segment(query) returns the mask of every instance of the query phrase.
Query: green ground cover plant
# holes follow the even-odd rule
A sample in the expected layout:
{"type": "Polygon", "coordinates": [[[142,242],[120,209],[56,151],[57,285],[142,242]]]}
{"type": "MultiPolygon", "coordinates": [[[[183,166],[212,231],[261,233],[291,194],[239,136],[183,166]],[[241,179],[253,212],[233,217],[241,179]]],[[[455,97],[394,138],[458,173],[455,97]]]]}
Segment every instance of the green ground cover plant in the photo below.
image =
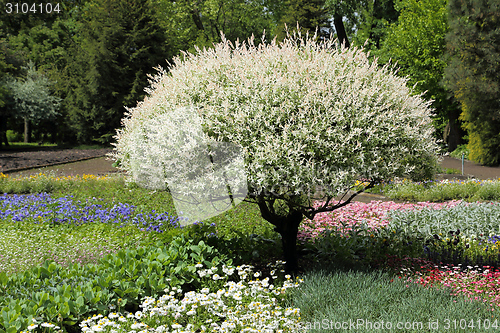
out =
{"type": "MultiPolygon", "coordinates": [[[[352,330],[356,332],[396,331],[409,332],[437,332],[454,331],[452,323],[468,318],[480,319],[482,323],[494,324],[495,320],[485,309],[484,305],[478,302],[468,302],[463,298],[458,298],[436,289],[429,289],[423,290],[422,286],[409,282],[404,279],[395,278],[391,274],[379,271],[373,272],[362,270],[328,270],[323,269],[310,272],[304,277],[304,281],[299,288],[291,290],[292,306],[299,308],[301,315],[304,319],[303,326],[309,332],[347,331],[352,330]]],[[[489,331],[478,329],[476,321],[476,329],[467,328],[474,332],[489,331]]],[[[496,321],[497,328],[500,323],[496,321]]],[[[471,323],[468,319],[467,325],[471,323]]]]}
{"type": "MultiPolygon", "coordinates": [[[[165,222],[179,217],[169,211],[168,193],[142,189],[118,179],[89,177],[50,179],[51,175],[31,178],[28,187],[42,181],[60,182],[61,186],[48,194],[3,195],[0,206],[0,248],[1,330],[43,332],[115,331],[120,332],[195,331],[203,325],[207,331],[253,331],[271,326],[276,331],[300,332],[316,321],[326,319],[340,322],[354,318],[347,310],[365,320],[406,321],[417,322],[431,320],[457,319],[461,316],[489,321],[494,326],[500,298],[500,272],[471,263],[467,265],[460,259],[480,257],[494,259],[498,254],[495,220],[497,204],[454,202],[443,204],[420,203],[406,204],[374,202],[370,204],[352,203],[339,210],[302,223],[300,250],[304,270],[297,275],[305,281],[295,288],[284,287],[289,279],[283,276],[280,265],[270,266],[280,255],[279,238],[261,217],[256,206],[242,202],[236,208],[200,224],[179,228],[165,222]],[[231,265],[236,269],[250,264],[256,268],[242,281],[225,273],[231,265]],[[159,310],[183,299],[196,308],[186,306],[182,316],[159,310]],[[237,288],[248,291],[259,286],[263,289],[251,297],[237,300],[221,294],[233,295],[237,288]],[[336,264],[328,271],[309,270],[313,265],[336,264]],[[145,321],[138,312],[154,311],[154,321],[145,321]],[[396,304],[405,304],[413,316],[404,317],[396,304]],[[435,264],[433,255],[440,253],[449,266],[435,264]],[[154,300],[162,302],[164,307],[139,307],[154,300]],[[247,318],[264,317],[268,319],[258,324],[247,318]],[[272,294],[273,289],[285,288],[284,294],[272,294]],[[218,303],[218,317],[213,317],[211,312],[218,303]],[[207,269],[216,266],[215,270],[207,276],[207,269]],[[318,298],[322,306],[312,306],[318,298]],[[88,223],[81,223],[84,216],[88,223]]],[[[2,182],[27,182],[22,179],[3,177],[2,182]]]]}
{"type": "Polygon", "coordinates": [[[9,142],[9,146],[3,146],[2,149],[5,150],[9,150],[30,149],[37,149],[40,147],[57,147],[57,144],[48,143],[44,143],[40,144],[35,142],[35,143],[14,142],[9,142]]]}

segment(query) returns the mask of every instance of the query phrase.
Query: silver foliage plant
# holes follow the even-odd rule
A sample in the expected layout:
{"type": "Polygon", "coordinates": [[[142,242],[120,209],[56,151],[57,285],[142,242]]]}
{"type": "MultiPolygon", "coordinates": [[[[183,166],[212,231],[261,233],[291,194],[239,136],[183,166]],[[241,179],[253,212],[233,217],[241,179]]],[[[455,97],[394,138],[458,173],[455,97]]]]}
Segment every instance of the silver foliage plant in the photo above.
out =
{"type": "Polygon", "coordinates": [[[225,39],[213,48],[199,50],[194,54],[186,53],[175,59],[169,71],[159,68],[157,75],[151,78],[146,98],[128,111],[116,136],[117,142],[113,156],[140,186],[158,189],[168,188],[186,206],[210,202],[207,213],[194,213],[199,209],[191,209],[192,216],[202,219],[216,214],[249,195],[258,196],[264,193],[278,198],[301,195],[312,197],[320,193],[323,198],[336,197],[353,187],[357,180],[381,180],[404,175],[423,176],[436,166],[438,147],[432,137],[430,101],[426,101],[406,86],[407,79],[398,77],[393,66],[381,67],[359,48],[338,48],[334,40],[316,41],[315,37],[292,35],[281,43],[275,41],[254,45],[253,39],[233,44],[225,39]],[[214,206],[215,199],[228,198],[219,207],[214,206]]]}

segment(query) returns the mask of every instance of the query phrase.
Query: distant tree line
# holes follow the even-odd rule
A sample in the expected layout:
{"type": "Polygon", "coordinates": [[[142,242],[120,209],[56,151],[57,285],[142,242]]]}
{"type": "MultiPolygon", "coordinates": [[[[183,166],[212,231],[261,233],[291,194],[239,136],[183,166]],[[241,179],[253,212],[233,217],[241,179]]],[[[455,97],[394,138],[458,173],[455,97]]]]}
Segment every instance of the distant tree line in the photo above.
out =
{"type": "MultiPolygon", "coordinates": [[[[400,75],[409,76],[409,84],[433,102],[436,137],[444,140],[449,151],[467,142],[471,159],[487,165],[500,164],[500,62],[500,6],[496,0],[473,1],[469,0],[172,0],[60,0],[57,12],[6,13],[7,0],[0,0],[1,9],[0,32],[0,142],[7,144],[6,131],[10,129],[24,136],[25,141],[33,140],[72,143],[91,143],[110,144],[127,107],[132,107],[144,97],[148,74],[154,74],[157,66],[168,69],[168,62],[184,51],[194,51],[221,41],[221,32],[232,42],[245,40],[253,35],[257,43],[263,40],[282,39],[299,24],[302,33],[318,31],[318,38],[338,38],[338,45],[363,47],[382,64],[397,63],[400,75]]],[[[24,0],[30,6],[41,1],[24,0]]]]}

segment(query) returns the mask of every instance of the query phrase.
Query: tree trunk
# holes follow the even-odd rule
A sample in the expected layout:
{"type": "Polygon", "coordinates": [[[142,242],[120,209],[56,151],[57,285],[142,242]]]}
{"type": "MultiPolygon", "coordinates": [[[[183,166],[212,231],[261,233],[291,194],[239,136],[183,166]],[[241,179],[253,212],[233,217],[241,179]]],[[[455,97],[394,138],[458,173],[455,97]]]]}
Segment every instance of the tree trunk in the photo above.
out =
{"type": "Polygon", "coordinates": [[[346,48],[349,48],[350,46],[349,40],[348,40],[347,36],[343,22],[342,16],[338,14],[337,14],[335,15],[334,16],[334,24],[339,42],[341,45],[344,44],[346,48]]]}
{"type": "Polygon", "coordinates": [[[460,126],[459,119],[460,111],[456,112],[450,112],[448,115],[449,121],[445,128],[443,137],[445,142],[448,144],[448,151],[451,152],[455,150],[457,146],[463,143],[462,137],[463,137],[465,133],[460,126]]]}
{"type": "Polygon", "coordinates": [[[24,143],[28,143],[30,142],[31,132],[29,121],[29,119],[25,117],[24,120],[24,143]]]}
{"type": "Polygon", "coordinates": [[[282,239],[282,244],[283,254],[285,262],[285,270],[288,272],[296,272],[298,268],[297,240],[298,228],[303,218],[302,212],[297,211],[293,211],[291,214],[287,215],[286,219],[281,219],[276,226],[275,224],[275,230],[281,235],[282,239]]]}
{"type": "Polygon", "coordinates": [[[278,215],[271,211],[265,202],[263,200],[258,203],[263,218],[275,226],[275,231],[281,235],[282,241],[282,246],[286,272],[292,273],[298,270],[297,240],[298,228],[303,218],[302,212],[292,210],[285,216],[278,215]]]}
{"type": "Polygon", "coordinates": [[[6,131],[2,131],[0,134],[0,148],[1,146],[1,142],[3,142],[7,148],[9,145],[8,140],[6,135],[6,131]]]}
{"type": "Polygon", "coordinates": [[[6,127],[7,117],[5,116],[0,115],[0,150],[2,146],[2,143],[4,143],[6,147],[9,146],[9,145],[6,134],[6,127]]]}

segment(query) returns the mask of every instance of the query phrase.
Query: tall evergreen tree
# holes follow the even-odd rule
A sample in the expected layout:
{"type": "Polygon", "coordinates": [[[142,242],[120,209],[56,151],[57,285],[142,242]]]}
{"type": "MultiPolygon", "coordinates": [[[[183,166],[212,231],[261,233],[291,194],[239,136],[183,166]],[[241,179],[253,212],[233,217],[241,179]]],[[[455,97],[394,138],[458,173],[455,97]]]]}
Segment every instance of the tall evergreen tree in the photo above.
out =
{"type": "Polygon", "coordinates": [[[166,36],[162,31],[155,17],[153,8],[149,0],[128,1],[124,0],[94,0],[86,3],[82,10],[82,18],[77,27],[78,31],[75,45],[70,52],[71,61],[65,71],[70,80],[66,88],[67,95],[64,104],[69,114],[72,128],[77,134],[78,142],[92,142],[109,143],[119,126],[126,107],[134,106],[144,95],[144,88],[147,84],[147,74],[155,72],[153,68],[159,65],[165,67],[170,56],[167,50],[166,36]]]}
{"type": "Polygon", "coordinates": [[[445,71],[446,75],[446,82],[462,105],[461,118],[465,121],[465,125],[469,138],[468,148],[470,152],[469,158],[482,164],[491,165],[498,165],[500,161],[500,22],[500,2],[496,0],[483,0],[479,1],[467,0],[450,0],[449,7],[449,18],[450,30],[447,36],[447,47],[451,60],[445,71]]]}

